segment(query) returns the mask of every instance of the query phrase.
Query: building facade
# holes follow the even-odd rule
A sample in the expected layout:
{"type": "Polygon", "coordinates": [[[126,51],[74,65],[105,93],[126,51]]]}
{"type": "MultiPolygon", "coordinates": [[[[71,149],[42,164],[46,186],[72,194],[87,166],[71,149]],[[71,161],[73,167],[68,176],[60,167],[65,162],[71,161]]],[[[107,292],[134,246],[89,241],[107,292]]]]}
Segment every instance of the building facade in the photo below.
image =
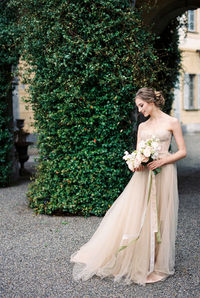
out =
{"type": "Polygon", "coordinates": [[[180,28],[180,44],[179,46],[182,53],[182,70],[179,77],[179,82],[175,91],[175,99],[173,107],[173,112],[174,116],[178,118],[182,125],[184,131],[189,132],[200,132],[200,9],[195,10],[189,10],[183,17],[187,17],[187,24],[186,28],[180,28]]]}

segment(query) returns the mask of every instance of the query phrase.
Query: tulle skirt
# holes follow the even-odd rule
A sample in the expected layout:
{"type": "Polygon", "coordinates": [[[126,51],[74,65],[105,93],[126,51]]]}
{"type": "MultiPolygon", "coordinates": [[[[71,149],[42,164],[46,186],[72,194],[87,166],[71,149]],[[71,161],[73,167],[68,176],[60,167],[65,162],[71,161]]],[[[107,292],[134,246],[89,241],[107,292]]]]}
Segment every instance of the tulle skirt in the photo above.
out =
{"type": "Polygon", "coordinates": [[[71,256],[71,262],[74,262],[73,275],[75,280],[86,280],[90,278],[94,275],[101,277],[114,277],[114,281],[122,281],[126,283],[134,282],[140,284],[145,284],[148,275],[153,272],[165,278],[174,273],[175,255],[175,243],[177,223],[178,208],[177,173],[175,164],[169,164],[162,167],[161,172],[155,176],[147,167],[144,171],[134,173],[127,186],[108,211],[102,220],[96,231],[90,240],[71,256]]]}

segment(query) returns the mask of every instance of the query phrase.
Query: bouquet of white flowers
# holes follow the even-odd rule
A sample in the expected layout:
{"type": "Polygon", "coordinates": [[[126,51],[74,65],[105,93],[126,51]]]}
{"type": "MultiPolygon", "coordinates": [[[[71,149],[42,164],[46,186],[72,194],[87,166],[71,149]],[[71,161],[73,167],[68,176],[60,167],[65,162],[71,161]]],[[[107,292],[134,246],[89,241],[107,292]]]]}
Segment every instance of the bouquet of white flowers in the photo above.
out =
{"type": "MultiPolygon", "coordinates": [[[[148,139],[144,141],[144,140],[141,141],[138,146],[138,150],[136,150],[129,154],[128,150],[123,153],[125,154],[123,158],[126,162],[130,170],[134,171],[134,169],[138,167],[142,164],[143,165],[145,165],[152,161],[157,159],[159,154],[160,148],[159,141],[160,143],[159,139],[154,136],[151,137],[153,138],[148,139]]],[[[160,168],[158,168],[154,170],[153,171],[155,175],[159,173],[160,172],[160,168]]]]}

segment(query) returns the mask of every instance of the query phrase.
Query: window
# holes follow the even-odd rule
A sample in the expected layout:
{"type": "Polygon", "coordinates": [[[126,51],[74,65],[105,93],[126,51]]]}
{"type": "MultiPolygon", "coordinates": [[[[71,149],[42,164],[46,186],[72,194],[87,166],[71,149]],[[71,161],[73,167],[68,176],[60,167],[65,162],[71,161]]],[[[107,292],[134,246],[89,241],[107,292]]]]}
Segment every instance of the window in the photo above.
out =
{"type": "Polygon", "coordinates": [[[194,81],[195,75],[193,74],[189,74],[189,109],[194,109],[194,81]]]}
{"type": "Polygon", "coordinates": [[[195,109],[195,76],[196,78],[195,74],[189,74],[185,73],[184,76],[184,109],[186,110],[190,110],[195,109]]]}
{"type": "Polygon", "coordinates": [[[193,74],[185,73],[184,76],[184,109],[187,110],[200,110],[200,74],[193,74]]]}
{"type": "Polygon", "coordinates": [[[198,79],[198,99],[197,101],[198,105],[197,103],[199,111],[200,109],[200,74],[197,75],[198,79]]]}
{"type": "Polygon", "coordinates": [[[188,31],[193,32],[195,32],[195,11],[193,10],[188,10],[188,25],[187,27],[188,31]]]}

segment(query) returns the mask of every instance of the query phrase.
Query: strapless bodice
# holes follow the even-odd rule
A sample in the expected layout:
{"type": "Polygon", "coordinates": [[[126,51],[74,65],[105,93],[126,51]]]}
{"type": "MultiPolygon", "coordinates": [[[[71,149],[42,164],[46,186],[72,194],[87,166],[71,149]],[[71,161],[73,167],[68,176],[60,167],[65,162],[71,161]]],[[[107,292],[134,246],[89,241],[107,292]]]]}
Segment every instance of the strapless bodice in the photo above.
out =
{"type": "Polygon", "coordinates": [[[141,133],[141,140],[145,140],[154,136],[160,140],[160,147],[161,147],[159,155],[161,157],[164,153],[164,155],[169,154],[169,148],[171,141],[172,134],[169,130],[165,129],[159,129],[155,131],[153,131],[146,129],[148,130],[142,130],[141,133]]]}

